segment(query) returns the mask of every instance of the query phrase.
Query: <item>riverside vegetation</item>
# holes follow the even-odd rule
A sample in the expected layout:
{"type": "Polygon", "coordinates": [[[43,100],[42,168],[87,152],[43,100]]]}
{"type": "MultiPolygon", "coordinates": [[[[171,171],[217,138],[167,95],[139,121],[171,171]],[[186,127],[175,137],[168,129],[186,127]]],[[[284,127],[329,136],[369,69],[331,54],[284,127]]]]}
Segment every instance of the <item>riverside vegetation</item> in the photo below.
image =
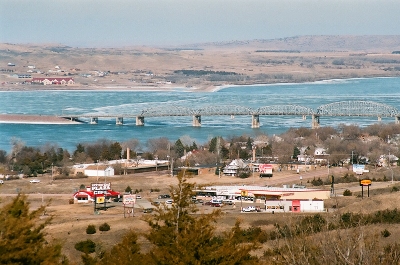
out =
{"type": "MultiPolygon", "coordinates": [[[[382,156],[391,163],[395,162],[394,157],[387,154],[400,157],[398,146],[400,142],[400,124],[386,124],[380,123],[361,128],[355,125],[341,125],[337,128],[329,127],[322,127],[317,129],[301,128],[294,128],[278,136],[260,135],[254,138],[246,136],[233,136],[228,139],[217,137],[212,138],[209,142],[200,145],[187,136],[183,136],[173,143],[166,138],[150,139],[145,144],[133,139],[122,143],[101,139],[91,143],[79,143],[72,155],[69,151],[55,145],[50,144],[40,147],[28,147],[19,139],[12,139],[12,149],[10,154],[0,149],[0,173],[6,170],[20,172],[29,177],[35,177],[45,173],[54,168],[55,178],[71,178],[70,165],[81,163],[94,163],[98,161],[108,161],[127,157],[126,151],[129,147],[131,158],[136,158],[167,160],[173,159],[175,166],[215,165],[216,161],[222,162],[221,166],[236,158],[247,159],[251,158],[253,146],[255,146],[257,159],[265,163],[273,162],[278,163],[283,170],[288,169],[288,164],[296,162],[299,155],[313,156],[316,148],[324,148],[329,156],[329,166],[343,166],[347,164],[367,164],[373,169],[378,169],[382,162],[382,156]],[[196,151],[191,155],[186,157],[185,161],[177,159],[192,151],[196,151]]],[[[123,165],[117,163],[113,166],[117,175],[123,171],[123,165]]],[[[82,174],[77,177],[86,177],[82,174]]],[[[327,166],[325,161],[322,166],[327,166]]]]}

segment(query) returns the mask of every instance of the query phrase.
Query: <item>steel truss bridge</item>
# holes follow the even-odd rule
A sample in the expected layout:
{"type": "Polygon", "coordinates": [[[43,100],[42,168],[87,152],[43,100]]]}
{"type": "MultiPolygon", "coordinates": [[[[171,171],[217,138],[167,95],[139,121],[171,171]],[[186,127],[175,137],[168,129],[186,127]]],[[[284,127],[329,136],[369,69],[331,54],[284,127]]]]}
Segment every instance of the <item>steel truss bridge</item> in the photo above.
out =
{"type": "Polygon", "coordinates": [[[226,115],[233,116],[242,115],[251,116],[251,128],[260,128],[259,116],[302,116],[304,120],[308,116],[312,116],[312,128],[318,128],[320,125],[320,117],[327,116],[346,116],[377,117],[379,122],[382,117],[393,117],[396,123],[400,123],[400,114],[399,110],[392,106],[371,101],[341,101],[320,106],[315,110],[304,106],[296,105],[274,105],[266,106],[255,109],[237,105],[212,105],[199,108],[192,108],[173,105],[161,105],[144,109],[136,113],[103,114],[99,113],[78,114],[68,115],[62,115],[61,117],[73,120],[78,120],[81,118],[90,118],[90,124],[97,124],[99,118],[116,118],[116,125],[123,125],[123,118],[135,118],[137,127],[145,124],[145,118],[156,117],[189,116],[193,116],[193,126],[201,127],[201,116],[217,116],[226,115]]]}

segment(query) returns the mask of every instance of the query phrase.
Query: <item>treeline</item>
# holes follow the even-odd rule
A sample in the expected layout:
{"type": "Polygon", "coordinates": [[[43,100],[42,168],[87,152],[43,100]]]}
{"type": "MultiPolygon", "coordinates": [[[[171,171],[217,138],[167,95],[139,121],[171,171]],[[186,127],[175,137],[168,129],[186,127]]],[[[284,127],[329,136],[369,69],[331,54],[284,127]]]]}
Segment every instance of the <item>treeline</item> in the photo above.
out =
{"type": "Polygon", "coordinates": [[[34,176],[48,171],[51,165],[56,166],[68,175],[67,167],[75,163],[91,163],[102,161],[115,160],[128,157],[127,150],[130,150],[129,158],[134,159],[139,158],[148,159],[173,160],[175,166],[185,165],[190,166],[199,165],[211,165],[217,163],[228,163],[232,160],[238,158],[246,160],[252,158],[253,148],[258,161],[265,163],[279,163],[284,171],[288,164],[297,162],[299,155],[305,156],[311,162],[317,148],[322,148],[329,157],[329,164],[335,166],[343,166],[345,163],[379,165],[383,157],[391,163],[396,161],[394,156],[400,157],[398,146],[400,142],[400,124],[385,124],[379,123],[363,128],[353,125],[341,125],[337,128],[329,127],[323,127],[315,129],[303,128],[293,128],[278,136],[258,135],[254,137],[244,136],[233,136],[228,138],[214,137],[208,142],[200,144],[188,136],[183,136],[174,142],[164,137],[149,140],[143,144],[136,139],[132,139],[125,142],[115,142],[104,139],[91,143],[79,143],[71,154],[65,149],[52,145],[46,145],[42,147],[26,147],[22,141],[14,139],[12,143],[13,147],[11,153],[7,154],[4,150],[0,150],[0,163],[10,170],[17,171],[29,176],[34,176]]]}

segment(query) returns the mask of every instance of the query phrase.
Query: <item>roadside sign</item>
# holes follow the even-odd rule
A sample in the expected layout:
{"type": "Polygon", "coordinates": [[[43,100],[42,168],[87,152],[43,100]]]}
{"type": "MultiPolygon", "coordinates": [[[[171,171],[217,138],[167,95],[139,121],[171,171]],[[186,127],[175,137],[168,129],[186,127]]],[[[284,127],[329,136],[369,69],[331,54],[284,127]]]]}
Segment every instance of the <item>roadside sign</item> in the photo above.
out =
{"type": "Polygon", "coordinates": [[[135,204],[136,202],[136,195],[134,194],[132,195],[123,195],[123,203],[124,205],[128,205],[135,204]]]}
{"type": "Polygon", "coordinates": [[[372,183],[372,181],[368,179],[362,179],[364,180],[360,180],[360,186],[370,186],[372,183]]]}

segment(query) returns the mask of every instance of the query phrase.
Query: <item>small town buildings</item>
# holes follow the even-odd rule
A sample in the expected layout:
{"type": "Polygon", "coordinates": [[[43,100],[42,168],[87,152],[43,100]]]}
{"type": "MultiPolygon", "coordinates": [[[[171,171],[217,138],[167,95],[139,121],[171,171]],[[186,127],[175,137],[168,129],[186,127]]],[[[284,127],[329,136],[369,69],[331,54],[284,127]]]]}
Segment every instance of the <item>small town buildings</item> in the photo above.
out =
{"type": "Polygon", "coordinates": [[[14,78],[25,79],[32,78],[31,74],[12,74],[10,77],[14,78]]]}
{"type": "Polygon", "coordinates": [[[247,186],[210,186],[200,190],[195,191],[198,196],[203,196],[223,200],[232,200],[237,203],[241,203],[245,200],[246,204],[250,203],[263,203],[264,207],[263,212],[269,212],[320,212],[325,211],[324,206],[324,200],[330,199],[330,190],[301,188],[295,187],[290,188],[286,187],[281,188],[277,187],[247,186]]]}
{"type": "Polygon", "coordinates": [[[118,198],[122,195],[120,193],[116,191],[110,190],[105,191],[105,194],[97,194],[89,188],[88,186],[86,190],[80,190],[78,191],[73,194],[74,203],[85,203],[94,202],[94,200],[98,197],[104,197],[104,196],[109,199],[112,198],[118,198]]]}
{"type": "Polygon", "coordinates": [[[62,77],[58,78],[54,77],[47,77],[43,78],[39,77],[36,77],[31,80],[32,84],[51,85],[74,85],[75,83],[73,78],[67,77],[62,77]]]}

